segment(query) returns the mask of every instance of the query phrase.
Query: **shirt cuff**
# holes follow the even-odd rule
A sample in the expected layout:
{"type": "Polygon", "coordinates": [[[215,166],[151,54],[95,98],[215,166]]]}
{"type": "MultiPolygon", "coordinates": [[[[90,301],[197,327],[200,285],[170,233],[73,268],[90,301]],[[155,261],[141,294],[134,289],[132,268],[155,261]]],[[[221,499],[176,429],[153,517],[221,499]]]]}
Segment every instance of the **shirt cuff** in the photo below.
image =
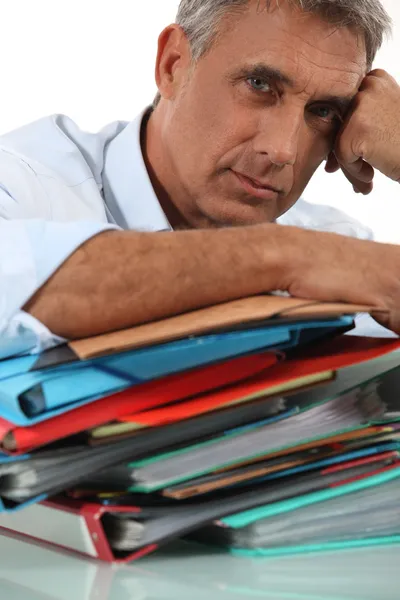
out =
{"type": "Polygon", "coordinates": [[[15,220],[11,221],[0,221],[0,358],[25,353],[39,352],[65,341],[50,332],[43,324],[21,310],[26,303],[46,282],[65,261],[84,243],[95,236],[107,230],[119,230],[115,225],[90,222],[56,223],[42,220],[15,220]]]}
{"type": "Polygon", "coordinates": [[[45,325],[29,314],[21,310],[13,317],[9,321],[1,333],[0,352],[0,360],[8,357],[26,354],[38,354],[58,345],[64,344],[67,340],[53,334],[45,325]]]}
{"type": "Polygon", "coordinates": [[[42,220],[16,220],[12,221],[0,221],[0,333],[7,323],[46,282],[65,261],[84,243],[102,231],[119,229],[113,225],[88,222],[60,223],[47,222],[42,220]]]}

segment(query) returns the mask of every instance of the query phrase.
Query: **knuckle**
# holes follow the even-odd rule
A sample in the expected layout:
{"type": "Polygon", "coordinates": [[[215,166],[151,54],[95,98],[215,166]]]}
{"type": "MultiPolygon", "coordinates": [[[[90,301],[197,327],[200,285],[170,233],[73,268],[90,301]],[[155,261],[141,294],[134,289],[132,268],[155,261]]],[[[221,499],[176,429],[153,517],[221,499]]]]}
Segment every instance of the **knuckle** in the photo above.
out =
{"type": "Polygon", "coordinates": [[[383,69],[379,68],[373,70],[368,74],[368,78],[369,76],[372,80],[372,77],[377,78],[382,78],[386,79],[387,78],[391,78],[391,77],[387,71],[383,69]]]}
{"type": "Polygon", "coordinates": [[[367,126],[361,121],[359,122],[354,122],[352,127],[348,129],[338,142],[336,152],[340,160],[344,160],[346,162],[354,162],[354,157],[361,158],[365,158],[368,154],[368,143],[367,126]]]}
{"type": "Polygon", "coordinates": [[[357,158],[365,159],[368,155],[368,143],[366,139],[363,137],[357,136],[353,138],[352,137],[351,146],[351,151],[353,155],[359,157],[357,158]]]}
{"type": "Polygon", "coordinates": [[[388,93],[386,92],[399,87],[399,85],[395,78],[388,73],[382,70],[377,70],[374,74],[374,76],[367,76],[366,80],[367,84],[365,91],[369,90],[377,92],[375,93],[382,92],[388,93]]]}

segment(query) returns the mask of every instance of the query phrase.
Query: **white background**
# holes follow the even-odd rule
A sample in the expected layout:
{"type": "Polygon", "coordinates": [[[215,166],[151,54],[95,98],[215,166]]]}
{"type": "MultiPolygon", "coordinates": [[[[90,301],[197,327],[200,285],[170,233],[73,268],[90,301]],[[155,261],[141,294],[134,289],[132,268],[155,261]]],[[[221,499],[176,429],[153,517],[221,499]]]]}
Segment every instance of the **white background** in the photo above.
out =
{"type": "MultiPolygon", "coordinates": [[[[68,114],[84,129],[95,131],[110,121],[133,118],[143,107],[151,102],[156,91],[153,74],[158,34],[175,16],[179,0],[7,0],[3,0],[1,14],[0,54],[1,58],[1,95],[0,132],[4,132],[46,115],[54,113],[68,114]]],[[[328,176],[322,170],[315,177],[304,195],[308,200],[337,206],[373,228],[379,240],[400,244],[400,187],[378,175],[374,193],[366,198],[354,195],[351,188],[340,174],[328,176]]],[[[375,65],[389,70],[400,82],[400,0],[382,0],[395,22],[394,35],[380,53],[375,65]]],[[[400,120],[400,105],[397,114],[400,120]]]]}

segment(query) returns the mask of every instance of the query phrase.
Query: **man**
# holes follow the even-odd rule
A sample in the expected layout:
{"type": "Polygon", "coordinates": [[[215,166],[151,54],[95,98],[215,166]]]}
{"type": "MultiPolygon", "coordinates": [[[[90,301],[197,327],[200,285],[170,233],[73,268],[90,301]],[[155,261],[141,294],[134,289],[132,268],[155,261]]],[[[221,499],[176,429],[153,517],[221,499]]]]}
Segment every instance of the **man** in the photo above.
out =
{"type": "Polygon", "coordinates": [[[155,77],[160,92],[153,111],[146,110],[135,122],[113,124],[97,135],[82,133],[67,117],[53,116],[2,137],[0,159],[0,246],[1,286],[0,323],[2,356],[41,350],[67,338],[89,336],[161,318],[192,309],[253,294],[282,290],[299,297],[370,304],[386,308],[390,314],[389,327],[400,333],[400,248],[318,231],[323,229],[358,235],[359,229],[341,214],[321,218],[321,208],[313,209],[311,223],[303,201],[293,208],[316,169],[326,159],[329,173],[340,168],[358,192],[370,193],[375,169],[396,180],[400,180],[400,87],[385,71],[369,71],[391,21],[378,0],[223,0],[182,0],[177,21],[160,35],[155,77]],[[348,221],[343,230],[337,222],[348,221]],[[306,225],[307,229],[288,225],[306,225]]]}

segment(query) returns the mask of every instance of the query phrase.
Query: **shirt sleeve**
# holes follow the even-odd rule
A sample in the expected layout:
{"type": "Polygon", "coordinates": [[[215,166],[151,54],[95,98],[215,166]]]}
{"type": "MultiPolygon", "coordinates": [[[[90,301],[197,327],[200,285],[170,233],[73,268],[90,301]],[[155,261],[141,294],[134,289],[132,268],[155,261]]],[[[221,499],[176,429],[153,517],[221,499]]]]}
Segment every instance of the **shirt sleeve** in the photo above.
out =
{"type": "Polygon", "coordinates": [[[118,228],[113,225],[99,221],[79,220],[60,222],[51,220],[51,208],[46,190],[41,186],[35,173],[25,161],[16,156],[11,157],[7,155],[7,162],[0,163],[0,359],[21,354],[40,352],[64,341],[47,329],[45,325],[22,310],[26,303],[46,282],[65,261],[85,242],[104,231],[118,228]]]}
{"type": "Polygon", "coordinates": [[[26,303],[46,282],[63,263],[84,243],[101,232],[117,228],[111,225],[92,222],[57,223],[40,220],[17,220],[9,221],[2,219],[0,225],[0,358],[25,353],[35,353],[40,352],[64,341],[48,330],[43,324],[21,310],[26,303]]]}

